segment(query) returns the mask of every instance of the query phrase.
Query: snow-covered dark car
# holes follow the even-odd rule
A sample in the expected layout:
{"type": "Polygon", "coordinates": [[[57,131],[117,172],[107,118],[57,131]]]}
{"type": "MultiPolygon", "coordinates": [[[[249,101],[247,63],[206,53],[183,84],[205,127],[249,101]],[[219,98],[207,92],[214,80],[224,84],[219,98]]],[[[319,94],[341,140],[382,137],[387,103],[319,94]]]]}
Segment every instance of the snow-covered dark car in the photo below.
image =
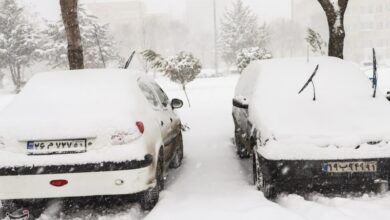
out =
{"type": "Polygon", "coordinates": [[[84,70],[42,73],[34,76],[20,93],[0,114],[0,198],[3,206],[2,210],[3,214],[13,207],[38,199],[130,195],[137,195],[141,201],[141,206],[145,209],[151,209],[159,199],[159,191],[164,188],[164,177],[167,173],[168,168],[176,168],[180,166],[183,158],[183,147],[181,129],[181,121],[174,110],[183,106],[182,100],[176,99],[169,100],[167,96],[155,81],[143,74],[131,70],[84,70]]]}
{"type": "Polygon", "coordinates": [[[255,185],[270,199],[281,193],[319,192],[324,194],[383,190],[387,190],[390,171],[390,104],[380,92],[373,98],[374,91],[370,80],[352,63],[337,58],[321,57],[308,60],[299,58],[256,61],[249,65],[242,75],[237,85],[233,102],[233,116],[235,124],[235,136],[238,154],[242,157],[253,155],[253,172],[255,185]],[[299,95],[298,93],[306,83],[307,87],[299,95]],[[318,69],[310,82],[311,77],[318,64],[318,69]]]}

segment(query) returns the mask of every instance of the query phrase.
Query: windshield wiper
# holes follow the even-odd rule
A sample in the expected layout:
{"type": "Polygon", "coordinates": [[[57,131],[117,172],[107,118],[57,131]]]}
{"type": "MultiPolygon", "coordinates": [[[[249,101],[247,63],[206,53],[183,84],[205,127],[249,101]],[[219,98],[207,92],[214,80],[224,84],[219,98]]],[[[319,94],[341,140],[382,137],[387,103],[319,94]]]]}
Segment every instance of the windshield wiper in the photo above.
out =
{"type": "Polygon", "coordinates": [[[315,76],[319,68],[319,64],[318,64],[315,69],[312,75],[311,76],[300,91],[297,93],[300,94],[307,88],[307,86],[311,83],[313,87],[313,93],[314,91],[313,97],[313,101],[316,101],[316,93],[315,86],[313,80],[313,79],[315,76]]]}

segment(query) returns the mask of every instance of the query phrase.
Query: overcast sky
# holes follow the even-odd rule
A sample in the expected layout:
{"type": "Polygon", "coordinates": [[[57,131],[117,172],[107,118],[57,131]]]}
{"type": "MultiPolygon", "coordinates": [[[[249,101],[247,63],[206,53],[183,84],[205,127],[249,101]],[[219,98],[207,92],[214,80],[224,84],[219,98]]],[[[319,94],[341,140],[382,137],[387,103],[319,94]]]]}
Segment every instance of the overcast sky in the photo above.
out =
{"type": "MultiPolygon", "coordinates": [[[[290,15],[290,0],[243,0],[245,4],[251,6],[261,20],[269,21],[276,18],[288,18],[290,15]]],[[[179,19],[183,15],[185,6],[185,0],[143,0],[147,7],[148,12],[153,13],[168,13],[175,17],[179,19]]],[[[38,0],[34,1],[28,0],[20,0],[30,8],[41,16],[49,20],[58,20],[60,11],[59,6],[59,0],[38,0]]],[[[82,2],[111,1],[133,1],[131,0],[79,0],[82,2]]]]}

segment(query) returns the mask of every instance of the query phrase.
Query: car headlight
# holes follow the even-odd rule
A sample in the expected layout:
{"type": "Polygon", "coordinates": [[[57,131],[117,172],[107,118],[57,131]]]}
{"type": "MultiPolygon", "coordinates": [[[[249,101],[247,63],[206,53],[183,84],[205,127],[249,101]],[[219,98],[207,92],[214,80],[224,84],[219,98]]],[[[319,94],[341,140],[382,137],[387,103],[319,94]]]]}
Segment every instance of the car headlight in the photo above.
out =
{"type": "Polygon", "coordinates": [[[144,124],[141,122],[136,122],[136,124],[134,128],[126,130],[118,131],[114,132],[114,134],[112,134],[110,139],[111,145],[123,145],[128,144],[134,141],[140,137],[141,137],[144,132],[144,124]]]}

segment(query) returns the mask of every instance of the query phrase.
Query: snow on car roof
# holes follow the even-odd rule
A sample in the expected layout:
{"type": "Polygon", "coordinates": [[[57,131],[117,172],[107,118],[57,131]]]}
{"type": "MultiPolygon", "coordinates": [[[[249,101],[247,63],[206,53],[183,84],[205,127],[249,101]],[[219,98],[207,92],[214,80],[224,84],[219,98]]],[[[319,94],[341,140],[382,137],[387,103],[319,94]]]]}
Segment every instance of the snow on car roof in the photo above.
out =
{"type": "Polygon", "coordinates": [[[141,74],[127,70],[106,69],[104,70],[90,69],[84,70],[51,72],[36,74],[10,104],[0,112],[0,129],[2,133],[15,131],[20,138],[31,138],[47,133],[48,138],[64,136],[74,135],[80,137],[85,131],[84,135],[89,135],[88,131],[92,131],[98,127],[121,126],[129,125],[130,122],[123,119],[128,119],[132,115],[144,115],[147,107],[147,103],[136,83],[141,74]]]}
{"type": "Polygon", "coordinates": [[[359,143],[390,138],[390,103],[379,92],[376,99],[372,98],[373,92],[369,79],[352,63],[336,58],[320,57],[313,58],[308,62],[302,58],[265,60],[252,63],[243,76],[248,82],[241,82],[236,91],[236,97],[242,91],[248,95],[250,101],[249,108],[250,119],[260,131],[263,138],[268,139],[274,138],[278,140],[299,137],[314,139],[320,144],[331,144],[355,147],[359,143]],[[298,92],[312,74],[318,63],[319,69],[314,79],[318,101],[313,101],[313,89],[310,84],[300,96],[298,92]],[[244,84],[253,84],[252,91],[248,92],[250,89],[244,84]]]}

